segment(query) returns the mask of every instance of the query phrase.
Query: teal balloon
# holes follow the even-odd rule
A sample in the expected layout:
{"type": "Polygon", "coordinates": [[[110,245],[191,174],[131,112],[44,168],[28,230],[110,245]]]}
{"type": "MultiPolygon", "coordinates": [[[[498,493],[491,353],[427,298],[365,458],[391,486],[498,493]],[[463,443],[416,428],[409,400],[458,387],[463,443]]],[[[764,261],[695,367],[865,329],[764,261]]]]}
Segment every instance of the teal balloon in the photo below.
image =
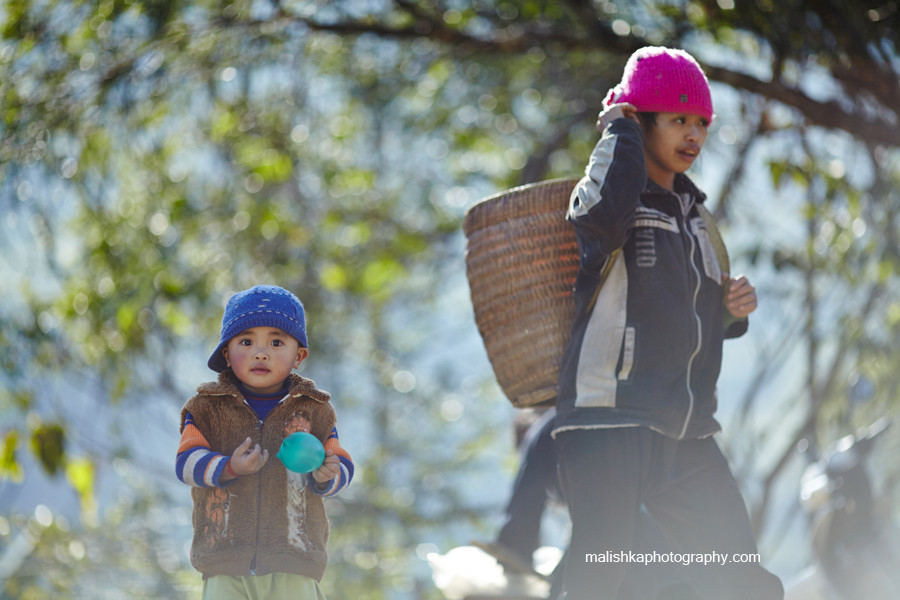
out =
{"type": "Polygon", "coordinates": [[[321,442],[312,434],[304,432],[297,432],[290,435],[283,440],[280,449],[276,455],[289,470],[300,473],[308,473],[316,469],[324,463],[325,451],[321,442]]]}

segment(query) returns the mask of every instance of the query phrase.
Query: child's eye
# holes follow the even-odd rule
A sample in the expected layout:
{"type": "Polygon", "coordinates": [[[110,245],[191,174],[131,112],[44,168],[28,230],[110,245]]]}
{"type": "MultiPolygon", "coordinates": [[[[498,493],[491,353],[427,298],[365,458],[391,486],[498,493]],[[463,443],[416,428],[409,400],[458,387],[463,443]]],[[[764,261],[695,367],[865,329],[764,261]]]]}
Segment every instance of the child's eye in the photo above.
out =
{"type": "Polygon", "coordinates": [[[701,120],[701,125],[706,128],[708,128],[710,125],[710,121],[704,118],[702,119],[701,120]]]}
{"type": "Polygon", "coordinates": [[[279,347],[284,345],[284,343],[282,340],[276,339],[271,343],[276,347],[279,347]]]}
{"type": "Polygon", "coordinates": [[[251,340],[247,339],[240,339],[238,343],[243,346],[249,346],[252,344],[251,340]]]}

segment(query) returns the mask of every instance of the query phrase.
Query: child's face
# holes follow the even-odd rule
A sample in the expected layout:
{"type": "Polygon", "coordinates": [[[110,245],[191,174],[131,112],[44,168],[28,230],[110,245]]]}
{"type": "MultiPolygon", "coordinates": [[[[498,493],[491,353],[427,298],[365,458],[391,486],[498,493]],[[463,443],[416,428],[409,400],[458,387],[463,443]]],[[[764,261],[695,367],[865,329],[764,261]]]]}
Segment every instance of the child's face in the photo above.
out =
{"type": "Polygon", "coordinates": [[[264,394],[278,392],[287,376],[308,356],[308,350],[300,346],[298,341],[280,329],[273,327],[253,327],[233,337],[222,350],[227,364],[249,391],[264,394]]]}
{"type": "Polygon", "coordinates": [[[659,112],[654,126],[645,131],[644,151],[648,177],[659,185],[668,189],[672,189],[675,174],[685,172],[693,163],[699,154],[708,134],[709,121],[704,117],[692,114],[668,113],[659,112]]]}

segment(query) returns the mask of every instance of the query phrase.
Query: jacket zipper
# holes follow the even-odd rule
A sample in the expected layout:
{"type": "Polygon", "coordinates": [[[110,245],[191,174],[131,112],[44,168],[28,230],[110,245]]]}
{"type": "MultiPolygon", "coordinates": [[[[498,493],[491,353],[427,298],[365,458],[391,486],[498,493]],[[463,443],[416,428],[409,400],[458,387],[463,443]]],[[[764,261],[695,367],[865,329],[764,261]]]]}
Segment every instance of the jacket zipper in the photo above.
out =
{"type": "Polygon", "coordinates": [[[697,312],[697,299],[699,295],[701,281],[701,277],[694,258],[696,250],[696,244],[693,229],[688,230],[687,224],[688,222],[686,216],[683,221],[683,230],[687,232],[690,243],[690,247],[689,262],[692,270],[695,275],[695,283],[692,301],[692,314],[696,324],[697,339],[695,348],[688,360],[687,370],[686,387],[689,403],[688,409],[682,429],[677,439],[683,439],[686,434],[692,415],[695,402],[694,393],[692,387],[692,374],[694,361],[700,352],[702,344],[702,323],[699,315],[697,312]]]}
{"type": "MultiPolygon", "coordinates": [[[[257,524],[255,528],[255,534],[256,538],[254,546],[254,553],[249,568],[249,572],[251,576],[255,576],[259,547],[259,534],[261,506],[262,481],[260,476],[258,480],[257,507],[257,524]]],[[[258,418],[255,412],[245,398],[243,403],[251,412],[257,420],[255,430],[260,431],[260,442],[262,438],[261,430],[263,426],[263,421],[258,418]]]]}
{"type": "MultiPolygon", "coordinates": [[[[261,499],[263,491],[262,482],[262,477],[258,477],[257,510],[257,515],[256,538],[254,549],[254,554],[250,564],[250,575],[256,575],[256,569],[259,550],[259,535],[261,520],[261,499]]],[[[262,429],[265,423],[257,415],[245,398],[243,402],[256,418],[257,422],[255,429],[260,432],[260,444],[263,438],[262,429]]],[[[280,400],[277,406],[282,404],[289,394],[280,400]]]]}
{"type": "Polygon", "coordinates": [[[250,575],[255,576],[256,574],[256,568],[259,549],[259,533],[261,506],[262,483],[261,478],[258,478],[259,484],[258,483],[257,504],[257,515],[256,538],[253,557],[250,566],[250,575]]]}

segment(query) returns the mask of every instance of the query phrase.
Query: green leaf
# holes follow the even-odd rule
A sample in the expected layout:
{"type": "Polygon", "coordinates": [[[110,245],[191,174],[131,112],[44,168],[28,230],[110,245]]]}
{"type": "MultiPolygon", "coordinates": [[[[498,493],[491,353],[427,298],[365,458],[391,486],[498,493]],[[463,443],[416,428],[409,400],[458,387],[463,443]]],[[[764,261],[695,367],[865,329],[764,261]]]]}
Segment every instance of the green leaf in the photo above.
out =
{"type": "Polygon", "coordinates": [[[321,270],[319,275],[321,283],[327,290],[336,292],[346,290],[349,279],[346,269],[340,265],[332,263],[324,266],[321,270]]]}
{"type": "Polygon", "coordinates": [[[23,478],[23,470],[17,459],[16,453],[19,442],[19,434],[15,429],[6,433],[3,438],[2,449],[0,449],[0,478],[9,478],[17,482],[21,482],[23,478]]]}
{"type": "Polygon", "coordinates": [[[400,281],[407,273],[406,268],[392,257],[387,256],[383,256],[378,259],[367,264],[363,270],[362,281],[363,290],[374,297],[384,299],[390,296],[390,292],[396,282],[400,281]]]}

